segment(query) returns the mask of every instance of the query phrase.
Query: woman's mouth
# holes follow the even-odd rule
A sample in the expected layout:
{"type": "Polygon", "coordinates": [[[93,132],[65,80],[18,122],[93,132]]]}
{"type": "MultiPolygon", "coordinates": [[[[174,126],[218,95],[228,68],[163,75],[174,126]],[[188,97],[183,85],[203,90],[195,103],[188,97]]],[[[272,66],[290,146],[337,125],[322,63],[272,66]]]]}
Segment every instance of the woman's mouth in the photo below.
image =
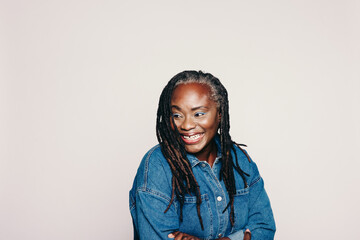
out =
{"type": "Polygon", "coordinates": [[[184,144],[195,144],[197,143],[203,138],[204,134],[205,133],[197,133],[199,134],[187,135],[181,135],[182,140],[186,143],[184,144]]]}

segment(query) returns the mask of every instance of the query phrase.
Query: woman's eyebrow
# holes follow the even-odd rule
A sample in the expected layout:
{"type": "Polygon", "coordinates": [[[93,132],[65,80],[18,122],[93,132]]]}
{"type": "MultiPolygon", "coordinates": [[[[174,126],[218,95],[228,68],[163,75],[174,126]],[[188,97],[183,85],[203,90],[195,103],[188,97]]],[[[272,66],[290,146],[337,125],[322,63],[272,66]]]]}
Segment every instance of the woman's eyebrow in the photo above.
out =
{"type": "Polygon", "coordinates": [[[181,109],[179,106],[175,105],[171,105],[171,108],[174,108],[178,110],[182,110],[181,109]]]}
{"type": "Polygon", "coordinates": [[[197,106],[199,107],[195,107],[190,110],[194,111],[202,108],[207,109],[209,108],[205,106],[197,106]]]}
{"type": "MultiPolygon", "coordinates": [[[[209,107],[205,106],[199,106],[191,108],[192,111],[198,110],[199,109],[203,109],[201,108],[205,109],[209,109],[209,107]]],[[[171,108],[174,108],[178,110],[182,110],[181,109],[180,107],[176,105],[172,105],[171,108]]]]}

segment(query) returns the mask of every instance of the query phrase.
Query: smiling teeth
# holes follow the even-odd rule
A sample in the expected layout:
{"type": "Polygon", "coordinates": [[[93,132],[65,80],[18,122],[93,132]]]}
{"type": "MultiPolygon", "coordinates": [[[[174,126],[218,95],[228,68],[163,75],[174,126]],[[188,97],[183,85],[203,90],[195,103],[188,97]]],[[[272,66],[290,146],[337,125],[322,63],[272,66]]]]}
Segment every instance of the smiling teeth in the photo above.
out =
{"type": "Polygon", "coordinates": [[[184,136],[186,135],[182,136],[186,139],[195,140],[199,138],[200,136],[200,134],[195,134],[197,135],[188,136],[184,136]]]}

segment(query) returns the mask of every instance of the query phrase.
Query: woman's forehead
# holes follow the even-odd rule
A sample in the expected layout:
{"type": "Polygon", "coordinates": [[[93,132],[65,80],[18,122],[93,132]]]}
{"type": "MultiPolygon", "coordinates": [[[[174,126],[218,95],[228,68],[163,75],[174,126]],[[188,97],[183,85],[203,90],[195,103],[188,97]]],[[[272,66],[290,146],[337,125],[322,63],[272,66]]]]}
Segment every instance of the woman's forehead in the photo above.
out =
{"type": "Polygon", "coordinates": [[[199,83],[187,83],[185,84],[181,84],[177,86],[176,87],[173,92],[171,100],[183,99],[189,97],[196,97],[194,96],[201,97],[205,97],[205,96],[210,99],[212,94],[211,93],[211,89],[208,85],[199,83]]]}

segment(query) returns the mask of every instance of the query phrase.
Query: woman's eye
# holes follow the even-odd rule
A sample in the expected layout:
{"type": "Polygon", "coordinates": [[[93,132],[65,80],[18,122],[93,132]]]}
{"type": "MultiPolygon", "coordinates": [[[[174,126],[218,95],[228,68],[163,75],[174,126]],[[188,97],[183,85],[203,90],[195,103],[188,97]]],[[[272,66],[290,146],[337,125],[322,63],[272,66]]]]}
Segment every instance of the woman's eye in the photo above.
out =
{"type": "Polygon", "coordinates": [[[174,113],[173,116],[175,118],[180,118],[182,116],[180,114],[176,113],[174,113]]]}
{"type": "Polygon", "coordinates": [[[195,112],[195,117],[199,117],[205,115],[205,113],[203,112],[197,112],[196,114],[195,112]]]}

